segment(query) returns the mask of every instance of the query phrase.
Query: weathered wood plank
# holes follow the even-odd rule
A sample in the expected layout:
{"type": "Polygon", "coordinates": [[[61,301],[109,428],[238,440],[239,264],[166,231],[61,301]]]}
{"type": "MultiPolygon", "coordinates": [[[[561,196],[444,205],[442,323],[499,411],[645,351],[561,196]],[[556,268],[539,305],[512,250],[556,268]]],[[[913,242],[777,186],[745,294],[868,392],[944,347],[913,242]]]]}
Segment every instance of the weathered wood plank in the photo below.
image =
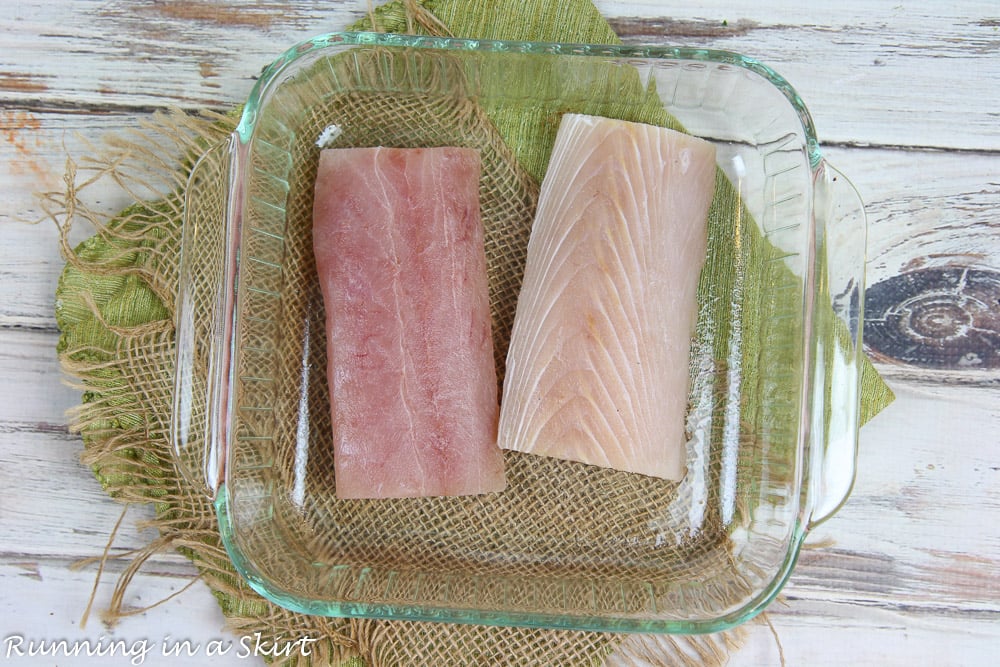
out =
{"type": "MultiPolygon", "coordinates": [[[[111,500],[102,489],[88,467],[80,462],[83,445],[79,436],[68,431],[67,411],[79,404],[81,392],[65,383],[55,352],[57,333],[32,329],[7,329],[0,332],[3,342],[0,350],[0,417],[0,487],[3,491],[0,517],[4,533],[0,554],[19,554],[24,556],[85,558],[100,554],[124,506],[111,500]]],[[[153,517],[151,506],[138,506],[131,509],[115,540],[114,551],[121,552],[147,545],[153,534],[138,529],[136,525],[153,517]]],[[[171,551],[156,557],[153,562],[186,564],[186,559],[171,551]]]]}
{"type": "MultiPolygon", "coordinates": [[[[79,437],[65,432],[65,428],[57,424],[9,421],[5,419],[0,427],[0,465],[10,472],[4,474],[3,524],[5,535],[0,554],[22,558],[89,558],[101,554],[124,507],[107,496],[87,467],[80,463],[79,456],[83,449],[79,437]],[[80,513],[79,507],[88,507],[87,513],[80,513]]],[[[152,518],[152,506],[137,506],[130,509],[115,538],[111,553],[117,554],[145,546],[156,536],[154,532],[139,529],[137,525],[152,518]]],[[[149,561],[152,568],[172,566],[172,572],[187,559],[169,550],[149,561]]]]}
{"type": "MultiPolygon", "coordinates": [[[[756,667],[780,665],[783,658],[787,666],[832,667],[932,665],[946,667],[963,667],[992,664],[997,620],[992,616],[930,617],[918,611],[858,605],[820,598],[814,599],[787,596],[767,609],[766,620],[760,616],[740,628],[742,647],[729,655],[728,667],[756,667]]],[[[663,667],[664,661],[659,657],[646,657],[645,648],[655,656],[662,656],[671,639],[645,635],[638,635],[627,639],[623,650],[608,660],[607,667],[663,667]]]]}
{"type": "MultiPolygon", "coordinates": [[[[79,402],[79,391],[62,385],[54,350],[56,335],[48,331],[8,329],[0,331],[3,344],[0,348],[0,416],[0,514],[0,577],[5,595],[0,596],[0,618],[4,619],[0,642],[16,635],[26,639],[97,641],[99,637],[126,638],[131,642],[148,639],[159,653],[166,636],[198,642],[223,639],[239,642],[239,638],[227,632],[222,614],[208,587],[199,583],[149,614],[124,619],[112,632],[103,626],[98,613],[108,605],[114,586],[127,561],[110,559],[95,597],[95,606],[86,629],[78,628],[96,573],[96,563],[75,571],[71,566],[81,559],[100,556],[124,507],[108,498],[79,457],[83,447],[79,437],[66,431],[65,411],[79,402]]],[[[151,605],[186,586],[198,573],[187,559],[171,549],[150,557],[125,595],[125,608],[151,605]]],[[[156,533],[140,525],[153,516],[152,506],[130,507],[109,552],[113,557],[146,546],[156,533]]],[[[182,660],[150,653],[144,665],[205,664],[205,658],[182,660]]],[[[43,656],[19,657],[15,651],[12,660],[28,665],[78,664],[43,656]]],[[[263,664],[262,660],[238,659],[234,652],[217,664],[263,664]]],[[[128,659],[105,658],[101,664],[130,664],[128,659]]],[[[0,643],[0,656],[6,656],[7,645],[0,643]]]]}
{"type": "Polygon", "coordinates": [[[728,664],[732,667],[756,667],[780,664],[780,655],[774,635],[780,640],[786,664],[790,666],[807,665],[811,667],[856,667],[862,665],[878,665],[886,667],[901,667],[913,665],[932,665],[944,667],[964,667],[993,664],[998,635],[996,615],[981,617],[969,615],[959,617],[929,616],[904,609],[859,605],[824,599],[791,598],[786,604],[776,603],[767,613],[775,632],[759,620],[746,627],[749,635],[743,649],[734,653],[728,664]]]}
{"type": "MultiPolygon", "coordinates": [[[[72,388],[61,384],[61,375],[55,350],[56,334],[44,331],[8,329],[1,331],[4,343],[0,348],[0,377],[4,378],[0,386],[0,424],[38,425],[37,431],[42,432],[64,423],[66,411],[79,402],[79,393],[72,388]]],[[[53,435],[61,435],[60,430],[56,428],[53,435]]]]}
{"type": "Polygon", "coordinates": [[[946,265],[948,259],[961,258],[965,265],[983,268],[1000,268],[1000,219],[996,214],[1000,201],[1000,154],[970,154],[928,151],[859,150],[831,147],[824,150],[829,160],[846,174],[856,187],[865,203],[869,224],[869,281],[873,283],[909,270],[946,265]]]}
{"type": "MultiPolygon", "coordinates": [[[[137,665],[166,667],[170,665],[264,665],[263,659],[240,658],[240,637],[226,630],[225,619],[206,585],[198,582],[165,604],[146,614],[123,618],[112,631],[102,624],[99,613],[108,603],[122,564],[110,560],[96,592],[94,606],[85,629],[79,627],[94,581],[96,566],[72,571],[72,559],[0,554],[0,578],[4,583],[4,595],[0,597],[0,618],[4,619],[0,640],[0,657],[12,664],[37,666],[95,664],[125,667],[137,665]],[[124,640],[125,644],[113,655],[66,657],[62,654],[28,655],[30,642],[54,642],[65,639],[70,644],[87,641],[107,648],[111,642],[124,640]],[[163,654],[184,639],[201,646],[197,656],[163,654]],[[233,642],[227,655],[207,658],[204,654],[207,643],[216,640],[233,642]],[[143,660],[137,662],[144,642],[148,649],[143,660]]],[[[196,574],[192,566],[185,572],[165,572],[153,566],[139,574],[124,598],[126,607],[135,608],[150,605],[181,590],[196,574]]]]}
{"type": "MultiPolygon", "coordinates": [[[[999,150],[1000,46],[995,5],[971,1],[905,8],[893,2],[870,5],[851,1],[817,8],[784,3],[695,3],[669,8],[672,16],[664,19],[662,2],[596,3],[629,43],[678,43],[744,52],[771,65],[797,87],[814,115],[822,139],[839,143],[937,147],[983,150],[999,150]]],[[[139,108],[168,105],[220,107],[246,98],[256,74],[287,47],[312,34],[341,28],[365,14],[364,2],[312,2],[304,0],[259,3],[240,0],[211,4],[174,0],[170,2],[137,2],[84,0],[66,5],[48,0],[26,0],[0,21],[0,59],[0,105],[36,109],[75,108],[139,108]]]]}
{"type": "Polygon", "coordinates": [[[849,501],[831,520],[817,528],[813,541],[833,540],[832,547],[804,551],[790,584],[791,591],[836,597],[841,594],[858,603],[878,600],[893,604],[1000,612],[1000,590],[994,577],[1000,566],[1000,534],[992,529],[1000,515],[1000,465],[996,457],[996,434],[1000,432],[1000,391],[995,387],[914,387],[893,383],[898,400],[861,431],[857,481],[849,501]]]}
{"type": "Polygon", "coordinates": [[[46,0],[31,0],[0,20],[0,65],[0,89],[5,101],[28,107],[76,106],[81,108],[132,107],[175,105],[191,107],[220,106],[246,97],[255,77],[265,65],[295,43],[315,33],[341,28],[365,14],[364,5],[352,2],[276,1],[231,0],[209,3],[187,0],[151,1],[85,0],[69,3],[46,0]]]}
{"type": "Polygon", "coordinates": [[[813,114],[821,141],[856,145],[917,146],[975,150],[1000,149],[1000,125],[997,110],[1000,106],[1000,42],[996,4],[984,2],[908,5],[893,2],[805,4],[788,2],[770,3],[763,9],[752,3],[700,2],[671,9],[672,19],[630,18],[629,10],[642,18],[658,12],[654,2],[621,3],[611,21],[614,28],[629,41],[656,43],[665,40],[744,53],[772,66],[796,88],[813,114]]]}
{"type": "Polygon", "coordinates": [[[1000,222],[1000,154],[977,155],[943,152],[832,149],[827,151],[830,160],[852,178],[866,204],[869,221],[868,264],[869,297],[866,311],[868,343],[885,373],[895,378],[987,384],[996,382],[1000,355],[1000,222]]]}
{"type": "MultiPolygon", "coordinates": [[[[57,281],[65,263],[61,254],[57,228],[46,216],[46,212],[37,195],[43,192],[63,192],[67,158],[71,157],[78,162],[94,154],[106,136],[137,126],[140,119],[149,118],[149,113],[105,114],[36,113],[23,111],[0,110],[0,185],[0,200],[6,204],[0,211],[0,219],[8,252],[0,266],[0,326],[55,329],[53,309],[57,281]],[[25,223],[40,221],[36,226],[25,223]]],[[[128,195],[106,179],[87,189],[86,200],[96,211],[115,212],[130,203],[128,195]]],[[[69,237],[71,247],[93,234],[94,230],[82,222],[75,225],[69,237]]],[[[81,162],[77,182],[91,177],[81,162]]]]}

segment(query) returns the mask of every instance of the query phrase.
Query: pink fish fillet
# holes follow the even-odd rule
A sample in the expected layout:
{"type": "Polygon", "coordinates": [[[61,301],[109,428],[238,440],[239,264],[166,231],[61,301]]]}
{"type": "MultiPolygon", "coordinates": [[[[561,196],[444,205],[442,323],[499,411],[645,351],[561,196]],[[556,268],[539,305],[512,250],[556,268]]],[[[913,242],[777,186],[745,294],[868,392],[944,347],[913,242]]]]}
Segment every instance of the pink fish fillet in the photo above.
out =
{"type": "Polygon", "coordinates": [[[568,113],[562,119],[544,182],[528,248],[525,277],[516,312],[508,356],[499,427],[499,442],[504,448],[674,480],[682,479],[686,465],[685,419],[688,397],[690,343],[697,315],[697,282],[706,256],[708,208],[713,197],[716,167],[714,146],[704,140],[653,126],[568,113]]]}
{"type": "Polygon", "coordinates": [[[321,152],[313,215],[313,236],[317,267],[325,304],[337,496],[341,498],[373,498],[481,494],[505,488],[502,456],[496,442],[498,407],[483,232],[479,209],[480,159],[476,150],[457,148],[400,149],[392,148],[327,149],[321,152]]]}

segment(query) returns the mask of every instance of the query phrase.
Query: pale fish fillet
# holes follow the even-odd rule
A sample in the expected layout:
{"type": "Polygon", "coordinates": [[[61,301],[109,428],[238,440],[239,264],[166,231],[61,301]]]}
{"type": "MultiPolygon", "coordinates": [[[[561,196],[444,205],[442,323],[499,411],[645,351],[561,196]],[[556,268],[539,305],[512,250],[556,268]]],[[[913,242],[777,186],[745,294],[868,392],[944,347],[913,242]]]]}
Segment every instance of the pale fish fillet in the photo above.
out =
{"type": "Polygon", "coordinates": [[[481,494],[503,490],[505,483],[502,455],[496,441],[498,407],[485,255],[479,207],[480,160],[477,150],[456,148],[404,149],[386,148],[325,149],[320,156],[313,216],[313,237],[318,273],[325,303],[337,497],[368,498],[481,494]]]}
{"type": "Polygon", "coordinates": [[[697,314],[697,282],[706,256],[708,208],[713,197],[716,168],[713,144],[666,128],[568,113],[562,119],[541,192],[527,253],[526,270],[514,320],[501,405],[498,442],[504,448],[674,480],[682,479],[686,465],[685,415],[688,399],[690,345],[697,314]]]}

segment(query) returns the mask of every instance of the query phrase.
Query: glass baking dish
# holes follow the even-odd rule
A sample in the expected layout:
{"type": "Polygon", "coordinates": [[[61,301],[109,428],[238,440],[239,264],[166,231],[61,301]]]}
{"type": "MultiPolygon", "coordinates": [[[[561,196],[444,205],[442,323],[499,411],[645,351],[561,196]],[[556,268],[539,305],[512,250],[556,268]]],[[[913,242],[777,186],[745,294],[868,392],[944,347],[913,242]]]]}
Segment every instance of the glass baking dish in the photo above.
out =
{"type": "MultiPolygon", "coordinates": [[[[770,68],[738,54],[700,49],[499,42],[362,33],[330,33],[294,46],[262,73],[229,140],[206,150],[188,183],[177,313],[177,364],[172,436],[177,465],[214,498],[223,541],[236,568],[259,593],[282,606],[309,614],[622,631],[682,633],[719,631],[751,618],[773,599],[790,574],[805,534],[844,502],[854,481],[859,407],[860,330],[866,234],[863,206],[851,184],[825,161],[807,110],[792,87],[770,68]],[[337,500],[334,494],[323,308],[311,255],[311,196],[320,145],[473,145],[498,167],[483,178],[505,183],[499,203],[482,201],[487,237],[520,223],[524,242],[531,222],[512,221],[508,211],[530,205],[546,160],[520,146],[550,143],[561,114],[569,110],[673,125],[715,143],[720,177],[713,209],[708,256],[699,287],[699,321],[692,349],[686,476],[680,483],[505,451],[509,487],[503,493],[452,498],[337,500]]],[[[493,292],[499,373],[517,280],[493,292]]]]}

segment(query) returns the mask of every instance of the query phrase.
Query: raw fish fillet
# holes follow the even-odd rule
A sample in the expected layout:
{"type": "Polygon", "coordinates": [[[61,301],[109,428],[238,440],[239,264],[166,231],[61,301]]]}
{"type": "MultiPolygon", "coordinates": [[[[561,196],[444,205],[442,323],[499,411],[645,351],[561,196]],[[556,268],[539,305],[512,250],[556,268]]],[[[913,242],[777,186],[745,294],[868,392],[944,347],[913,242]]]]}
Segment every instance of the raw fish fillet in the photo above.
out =
{"type": "Polygon", "coordinates": [[[318,272],[326,310],[329,379],[335,450],[336,493],[339,498],[373,498],[478,494],[503,490],[505,483],[502,456],[496,442],[498,407],[483,232],[479,209],[480,160],[477,150],[456,148],[401,149],[389,148],[328,149],[321,152],[313,211],[313,238],[318,272]]]}
{"type": "Polygon", "coordinates": [[[706,253],[708,208],[713,197],[716,170],[714,146],[703,140],[663,128],[603,118],[570,114],[563,116],[543,185],[528,248],[525,276],[514,320],[501,406],[499,443],[504,448],[679,481],[684,476],[686,453],[685,419],[688,397],[690,343],[697,315],[697,284],[706,253]]]}

